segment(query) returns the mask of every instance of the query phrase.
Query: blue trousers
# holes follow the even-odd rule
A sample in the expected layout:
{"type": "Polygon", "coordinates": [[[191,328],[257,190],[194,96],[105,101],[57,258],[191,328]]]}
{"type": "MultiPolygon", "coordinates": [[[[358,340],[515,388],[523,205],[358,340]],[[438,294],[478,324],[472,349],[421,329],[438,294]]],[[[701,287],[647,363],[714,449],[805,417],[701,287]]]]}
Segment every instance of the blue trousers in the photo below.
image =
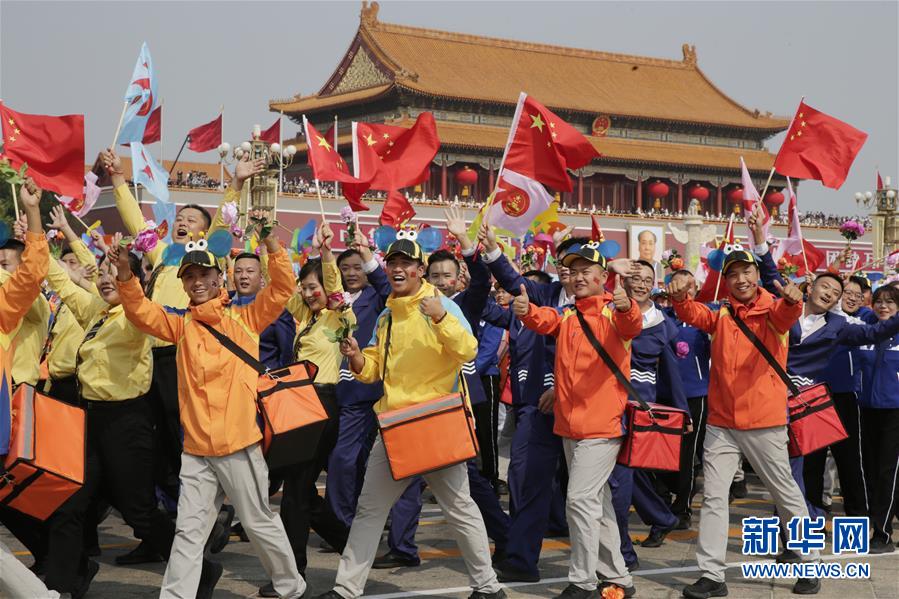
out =
{"type": "Polygon", "coordinates": [[[515,407],[516,427],[511,443],[508,476],[510,499],[511,525],[509,531],[509,541],[502,566],[539,576],[538,563],[544,537],[550,526],[550,521],[554,511],[553,531],[558,532],[568,528],[564,515],[564,486],[559,485],[558,478],[560,463],[564,464],[561,439],[553,433],[554,416],[541,413],[536,406],[524,405],[515,407]],[[561,509],[561,521],[558,513],[561,509]]]}
{"type": "Polygon", "coordinates": [[[651,526],[651,530],[655,531],[672,528],[678,521],[668,506],[655,491],[651,476],[648,472],[616,464],[609,479],[621,542],[621,551],[626,564],[631,564],[638,559],[632,544],[628,528],[629,510],[632,503],[643,522],[651,526]]]}
{"type": "MultiPolygon", "coordinates": [[[[425,486],[422,477],[416,477],[410,480],[409,486],[390,511],[390,527],[388,533],[388,546],[391,553],[410,558],[418,558],[417,546],[414,539],[417,529],[422,505],[421,500],[421,492],[425,486]]],[[[505,551],[508,541],[510,518],[502,509],[493,487],[480,473],[474,461],[470,460],[467,464],[471,497],[477,505],[483,517],[488,537],[493,540],[497,551],[505,551]]]]}
{"type": "Polygon", "coordinates": [[[326,482],[326,499],[337,518],[347,526],[351,526],[364,479],[365,467],[374,437],[376,417],[370,403],[340,406],[338,438],[329,458],[326,482]]]}

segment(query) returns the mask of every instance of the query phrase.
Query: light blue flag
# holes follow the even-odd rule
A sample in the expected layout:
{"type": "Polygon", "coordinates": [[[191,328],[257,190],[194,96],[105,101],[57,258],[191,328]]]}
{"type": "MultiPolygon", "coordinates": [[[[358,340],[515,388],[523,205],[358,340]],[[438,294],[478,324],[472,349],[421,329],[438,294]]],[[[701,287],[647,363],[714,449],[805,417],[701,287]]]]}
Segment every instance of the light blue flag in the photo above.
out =
{"type": "MultiPolygon", "coordinates": [[[[141,185],[161,203],[169,204],[168,174],[152,156],[141,142],[131,142],[132,165],[134,182],[141,185]]],[[[170,222],[170,226],[174,223],[170,222]]]]}
{"type": "Polygon", "coordinates": [[[141,142],[152,111],[158,106],[157,83],[150,52],[146,43],[144,42],[134,68],[133,74],[125,94],[124,101],[128,102],[117,143],[141,142]]]}

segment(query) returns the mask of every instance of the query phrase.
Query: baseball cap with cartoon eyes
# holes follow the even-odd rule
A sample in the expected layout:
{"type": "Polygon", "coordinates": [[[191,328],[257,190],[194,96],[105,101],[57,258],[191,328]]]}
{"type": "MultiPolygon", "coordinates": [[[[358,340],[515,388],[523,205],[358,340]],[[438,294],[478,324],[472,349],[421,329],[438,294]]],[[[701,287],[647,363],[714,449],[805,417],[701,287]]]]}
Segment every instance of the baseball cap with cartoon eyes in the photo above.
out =
{"type": "Polygon", "coordinates": [[[185,246],[185,254],[182,259],[176,277],[181,278],[185,270],[191,265],[196,265],[208,268],[214,268],[220,271],[215,255],[208,251],[208,246],[206,238],[202,237],[196,241],[191,240],[185,246]]]}
{"type": "Polygon", "coordinates": [[[586,259],[590,262],[597,264],[603,269],[607,269],[607,263],[606,259],[599,251],[599,242],[591,241],[566,254],[561,261],[563,266],[569,267],[574,260],[578,258],[586,259]]]}
{"type": "Polygon", "coordinates": [[[388,246],[385,256],[385,262],[397,255],[403,255],[413,260],[424,263],[424,254],[421,247],[417,242],[417,231],[409,229],[399,229],[396,234],[396,240],[388,246]]]}
{"type": "Polygon", "coordinates": [[[729,267],[733,264],[740,262],[752,264],[758,266],[758,261],[755,256],[751,251],[745,250],[739,242],[724,245],[723,251],[726,255],[721,270],[722,275],[725,275],[729,267]]]}

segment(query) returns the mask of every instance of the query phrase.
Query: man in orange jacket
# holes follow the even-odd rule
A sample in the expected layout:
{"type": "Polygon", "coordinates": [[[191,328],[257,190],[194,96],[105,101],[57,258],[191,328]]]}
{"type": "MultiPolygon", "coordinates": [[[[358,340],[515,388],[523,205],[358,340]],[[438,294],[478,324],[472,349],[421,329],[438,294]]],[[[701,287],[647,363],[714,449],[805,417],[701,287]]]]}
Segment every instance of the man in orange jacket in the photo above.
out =
{"type": "Polygon", "coordinates": [[[582,316],[596,338],[622,372],[630,373],[630,341],[642,331],[642,316],[639,306],[627,296],[619,281],[612,295],[603,289],[608,276],[605,258],[598,252],[598,243],[591,242],[566,255],[562,261],[574,283],[575,309],[567,308],[561,315],[555,307],[538,307],[530,303],[524,285],[513,303],[513,310],[524,325],[540,334],[556,336],[554,424],[554,433],[561,436],[569,471],[566,512],[570,530],[571,558],[568,576],[569,584],[556,599],[586,599],[597,595],[598,572],[604,576],[603,586],[620,586],[628,597],[634,594],[632,579],[621,555],[619,534],[608,481],[621,445],[623,415],[628,393],[599,357],[582,329],[578,313],[582,316]]]}
{"type": "MultiPolygon", "coordinates": [[[[803,313],[802,292],[792,282],[785,287],[775,283],[783,299],[778,299],[758,285],[760,275],[757,258],[740,247],[726,256],[722,269],[729,296],[718,312],[694,300],[687,294],[690,278],[674,277],[669,287],[676,314],[682,321],[711,335],[711,369],[708,398],[709,410],[704,448],[704,499],[701,513],[697,560],[703,576],[695,583],[684,588],[683,596],[697,599],[726,596],[725,565],[728,534],[728,492],[742,453],[746,456],[774,499],[778,513],[784,522],[793,517],[809,517],[804,498],[791,472],[787,447],[787,391],[785,385],[746,335],[739,329],[736,319],[740,319],[759,339],[783,368],[786,364],[789,330],[803,313]]],[[[799,578],[793,589],[795,594],[816,594],[820,588],[819,580],[799,578]]],[[[803,559],[818,560],[818,552],[813,550],[803,559]]]]}
{"type": "MultiPolygon", "coordinates": [[[[259,334],[276,319],[295,290],[290,260],[274,236],[265,237],[271,282],[248,304],[233,306],[224,286],[216,258],[207,248],[205,239],[189,242],[177,273],[190,300],[189,308],[173,312],[146,298],[137,279],[130,274],[127,253],[116,244],[110,253],[118,263],[119,294],[128,320],[146,333],[176,345],[180,418],[184,435],[176,535],[159,597],[185,599],[196,597],[198,587],[211,590],[215,581],[201,580],[200,567],[205,543],[226,494],[232,504],[279,597],[301,597],[307,585],[300,575],[280,517],[271,511],[268,501],[268,470],[260,445],[262,436],[256,420],[256,395],[258,372],[221,344],[206,326],[227,336],[244,351],[258,360],[259,334]]],[[[213,575],[216,580],[222,573],[221,564],[213,575]]]]}

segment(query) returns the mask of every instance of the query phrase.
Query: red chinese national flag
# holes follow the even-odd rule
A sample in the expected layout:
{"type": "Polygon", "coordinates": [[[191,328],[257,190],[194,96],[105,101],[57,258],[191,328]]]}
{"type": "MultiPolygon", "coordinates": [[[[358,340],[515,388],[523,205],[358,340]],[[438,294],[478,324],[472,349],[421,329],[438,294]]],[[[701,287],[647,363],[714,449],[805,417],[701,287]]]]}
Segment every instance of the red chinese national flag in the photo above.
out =
{"type": "Polygon", "coordinates": [[[505,168],[529,177],[558,190],[572,191],[573,187],[567,169],[577,169],[587,164],[600,155],[586,137],[534,99],[521,93],[513,122],[513,128],[503,164],[505,168]]]}
{"type": "Polygon", "coordinates": [[[222,115],[220,114],[216,119],[193,129],[188,132],[188,148],[193,151],[198,152],[203,152],[215,149],[222,143],[222,115]]]}
{"type": "Polygon", "coordinates": [[[28,165],[27,173],[41,188],[77,199],[84,198],[84,115],[48,116],[19,113],[0,103],[0,116],[2,120],[3,154],[9,161],[11,166],[18,169],[23,163],[28,165]]]}
{"type": "Polygon", "coordinates": [[[279,118],[267,129],[261,132],[260,139],[270,144],[279,143],[281,142],[281,119],[279,115],[279,118]]]}
{"type": "Polygon", "coordinates": [[[597,218],[595,215],[591,215],[591,240],[596,241],[601,243],[605,241],[604,236],[602,232],[597,218]]]}
{"type": "Polygon", "coordinates": [[[384,205],[381,215],[379,219],[380,224],[396,227],[412,219],[416,214],[414,209],[402,192],[394,190],[389,192],[387,200],[384,205]]]}
{"type": "Polygon", "coordinates": [[[307,146],[308,163],[313,173],[313,177],[320,181],[335,181],[340,182],[343,193],[353,211],[366,211],[370,208],[361,201],[361,197],[370,187],[370,182],[366,180],[360,180],[350,174],[346,163],[333,146],[327,137],[319,133],[311,123],[304,116],[303,120],[307,146]]]}
{"type": "Polygon", "coordinates": [[[781,174],[799,178],[820,180],[827,187],[838,189],[843,183],[856,156],[867,138],[867,134],[837,119],[815,109],[801,102],[774,163],[775,169],[781,174]]]}
{"type": "Polygon", "coordinates": [[[354,123],[354,154],[358,162],[357,176],[361,179],[371,179],[371,188],[386,191],[413,186],[428,178],[430,165],[439,148],[440,144],[433,115],[426,112],[419,115],[414,125],[409,128],[380,124],[362,123],[354,123]]]}

